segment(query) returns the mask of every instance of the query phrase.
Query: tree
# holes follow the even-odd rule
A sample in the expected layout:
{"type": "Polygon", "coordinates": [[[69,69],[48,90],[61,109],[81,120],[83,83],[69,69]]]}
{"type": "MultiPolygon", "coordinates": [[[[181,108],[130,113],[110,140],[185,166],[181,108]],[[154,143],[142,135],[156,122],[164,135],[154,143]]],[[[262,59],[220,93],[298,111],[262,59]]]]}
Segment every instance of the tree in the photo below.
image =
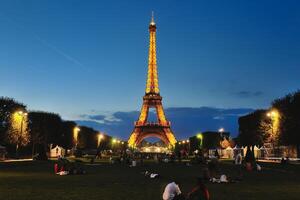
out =
{"type": "Polygon", "coordinates": [[[28,122],[27,113],[24,111],[17,111],[12,114],[11,113],[10,124],[8,131],[7,138],[10,144],[12,144],[16,146],[16,154],[18,157],[18,150],[20,146],[25,146],[29,143],[30,139],[30,136],[28,130],[28,122]]]}
{"type": "Polygon", "coordinates": [[[73,140],[73,133],[75,126],[76,128],[76,123],[72,121],[63,121],[62,124],[62,131],[61,129],[62,134],[61,137],[62,137],[60,141],[60,145],[66,149],[70,149],[73,148],[74,145],[73,140]]]}
{"type": "Polygon", "coordinates": [[[85,149],[93,149],[97,148],[97,134],[98,132],[91,128],[84,126],[80,126],[80,129],[78,137],[78,148],[85,149]]]}
{"type": "Polygon", "coordinates": [[[15,146],[16,152],[16,154],[20,146],[24,146],[28,144],[30,139],[28,132],[28,123],[26,111],[26,106],[23,104],[18,102],[11,98],[5,97],[1,97],[0,100],[0,143],[4,144],[8,146],[12,145],[15,146]]]}
{"type": "Polygon", "coordinates": [[[26,106],[24,104],[20,103],[15,100],[11,98],[5,97],[0,97],[0,143],[5,144],[9,141],[5,140],[7,139],[7,132],[9,128],[11,125],[11,118],[12,114],[18,111],[22,110],[26,110],[26,106]]]}
{"type": "Polygon", "coordinates": [[[299,135],[300,129],[300,91],[298,91],[294,93],[291,93],[282,98],[277,99],[272,102],[272,107],[278,110],[280,115],[279,130],[280,128],[280,140],[281,144],[286,145],[293,145],[297,146],[298,155],[300,155],[300,133],[299,135]]]}
{"type": "Polygon", "coordinates": [[[247,150],[245,160],[248,162],[255,162],[254,150],[254,146],[257,145],[263,145],[267,140],[270,136],[271,126],[270,119],[265,115],[267,114],[266,110],[257,110],[245,116],[240,117],[238,121],[239,125],[239,131],[238,140],[240,144],[247,147],[247,150]]]}
{"type": "MultiPolygon", "coordinates": [[[[35,146],[38,145],[38,149],[37,153],[44,154],[49,151],[49,147],[47,147],[51,144],[56,145],[61,145],[62,141],[62,120],[60,116],[58,114],[39,111],[34,111],[36,112],[30,112],[29,115],[30,125],[29,123],[30,130],[30,134],[32,139],[33,155],[35,152],[35,146]]],[[[44,157],[46,155],[40,155],[44,157]]]]}
{"type": "Polygon", "coordinates": [[[269,136],[270,134],[271,127],[270,123],[270,119],[266,117],[266,110],[257,110],[247,115],[240,117],[238,121],[239,125],[239,130],[238,141],[239,141],[241,145],[246,146],[263,145],[263,144],[269,136]]]}
{"type": "Polygon", "coordinates": [[[202,133],[203,137],[203,148],[207,149],[216,148],[220,148],[221,146],[221,141],[223,141],[225,139],[229,139],[230,132],[224,132],[220,133],[220,132],[207,131],[202,133]]]}

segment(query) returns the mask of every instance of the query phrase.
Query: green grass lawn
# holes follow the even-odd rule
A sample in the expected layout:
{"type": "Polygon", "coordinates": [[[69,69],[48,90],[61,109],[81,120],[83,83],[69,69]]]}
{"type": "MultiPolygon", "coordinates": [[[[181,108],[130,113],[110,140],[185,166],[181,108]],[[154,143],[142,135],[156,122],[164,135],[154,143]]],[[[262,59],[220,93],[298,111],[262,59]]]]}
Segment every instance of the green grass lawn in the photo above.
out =
{"type": "MultiPolygon", "coordinates": [[[[132,168],[121,165],[111,165],[103,163],[97,166],[85,165],[88,174],[82,175],[58,176],[53,173],[53,163],[49,161],[47,162],[29,162],[7,163],[0,163],[0,199],[27,200],[43,199],[62,200],[66,199],[77,200],[122,200],[126,199],[131,200],[160,200],[165,185],[174,178],[181,182],[181,186],[182,192],[186,193],[191,189],[195,182],[195,177],[202,175],[202,169],[201,165],[186,166],[182,164],[161,164],[147,163],[143,166],[132,168]],[[145,170],[148,170],[159,173],[162,177],[154,180],[146,178],[140,173],[145,170]]],[[[277,164],[262,164],[264,171],[245,173],[243,182],[228,184],[207,184],[211,195],[212,200],[270,200],[300,200],[300,165],[293,165],[283,167],[277,164]]],[[[233,164],[227,162],[222,162],[220,168],[223,173],[232,176],[236,175],[233,164]]]]}

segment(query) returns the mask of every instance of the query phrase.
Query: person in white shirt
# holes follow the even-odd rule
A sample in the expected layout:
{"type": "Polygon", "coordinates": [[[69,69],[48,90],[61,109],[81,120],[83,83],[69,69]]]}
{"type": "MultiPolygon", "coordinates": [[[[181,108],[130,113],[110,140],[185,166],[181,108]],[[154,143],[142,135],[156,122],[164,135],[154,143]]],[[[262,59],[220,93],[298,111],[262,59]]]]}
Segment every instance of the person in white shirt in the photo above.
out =
{"type": "Polygon", "coordinates": [[[163,200],[172,200],[177,196],[181,194],[181,192],[178,184],[175,180],[174,182],[169,183],[165,188],[163,195],[163,200]]]}

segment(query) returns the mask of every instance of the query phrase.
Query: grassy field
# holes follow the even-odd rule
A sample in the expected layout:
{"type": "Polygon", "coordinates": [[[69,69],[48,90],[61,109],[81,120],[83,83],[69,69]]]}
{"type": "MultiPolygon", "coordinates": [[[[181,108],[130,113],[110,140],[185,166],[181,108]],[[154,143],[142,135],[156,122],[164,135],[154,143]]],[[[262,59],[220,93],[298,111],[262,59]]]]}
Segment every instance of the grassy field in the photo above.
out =
{"type": "MultiPolygon", "coordinates": [[[[53,174],[53,163],[49,161],[47,162],[29,162],[7,163],[0,163],[0,199],[10,200],[34,200],[38,199],[47,200],[62,200],[66,199],[77,200],[140,200],[157,200],[161,199],[164,186],[175,178],[181,182],[181,186],[182,192],[186,193],[191,189],[195,182],[195,177],[202,176],[202,169],[201,165],[186,166],[182,164],[163,164],[147,163],[143,166],[132,168],[122,165],[111,165],[103,163],[96,166],[86,165],[87,175],[81,175],[59,176],[53,174]],[[141,172],[147,170],[161,174],[161,179],[149,179],[144,177],[141,172]]],[[[284,167],[277,164],[262,164],[264,171],[245,173],[244,180],[239,183],[225,184],[207,184],[211,195],[211,200],[263,200],[267,199],[278,200],[300,200],[300,165],[284,166],[284,167]]],[[[222,162],[220,168],[223,173],[232,176],[236,175],[233,165],[228,162],[222,162]]]]}

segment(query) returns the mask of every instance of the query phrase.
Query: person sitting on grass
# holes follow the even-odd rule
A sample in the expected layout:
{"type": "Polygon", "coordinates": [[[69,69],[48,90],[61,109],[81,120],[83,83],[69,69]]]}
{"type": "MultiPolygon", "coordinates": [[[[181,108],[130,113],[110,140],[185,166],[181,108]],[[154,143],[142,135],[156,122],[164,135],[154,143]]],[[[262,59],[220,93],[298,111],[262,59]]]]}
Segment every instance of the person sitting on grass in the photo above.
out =
{"type": "Polygon", "coordinates": [[[209,192],[207,188],[204,184],[202,178],[197,178],[197,184],[187,195],[187,199],[190,200],[209,200],[209,192]]]}
{"type": "Polygon", "coordinates": [[[178,181],[175,181],[170,183],[165,187],[163,195],[163,200],[178,200],[183,199],[181,200],[185,199],[182,197],[181,190],[180,190],[178,181]]]}

